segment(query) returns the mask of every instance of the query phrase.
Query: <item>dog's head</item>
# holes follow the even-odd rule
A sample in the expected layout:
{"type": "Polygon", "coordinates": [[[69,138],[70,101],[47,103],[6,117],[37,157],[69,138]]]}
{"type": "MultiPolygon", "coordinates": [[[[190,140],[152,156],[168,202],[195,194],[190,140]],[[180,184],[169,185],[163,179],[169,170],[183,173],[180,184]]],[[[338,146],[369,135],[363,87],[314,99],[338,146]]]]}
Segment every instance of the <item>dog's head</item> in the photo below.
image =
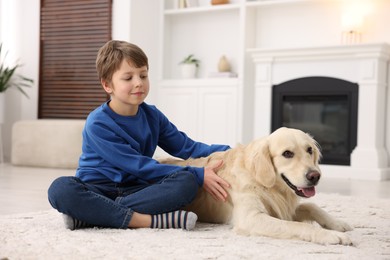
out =
{"type": "Polygon", "coordinates": [[[282,127],[274,132],[266,138],[255,141],[251,143],[247,146],[246,165],[255,175],[255,179],[262,185],[269,188],[273,187],[278,180],[278,178],[298,195],[302,197],[311,197],[315,195],[315,188],[321,176],[321,173],[318,165],[321,155],[317,142],[309,135],[300,130],[282,127]]]}

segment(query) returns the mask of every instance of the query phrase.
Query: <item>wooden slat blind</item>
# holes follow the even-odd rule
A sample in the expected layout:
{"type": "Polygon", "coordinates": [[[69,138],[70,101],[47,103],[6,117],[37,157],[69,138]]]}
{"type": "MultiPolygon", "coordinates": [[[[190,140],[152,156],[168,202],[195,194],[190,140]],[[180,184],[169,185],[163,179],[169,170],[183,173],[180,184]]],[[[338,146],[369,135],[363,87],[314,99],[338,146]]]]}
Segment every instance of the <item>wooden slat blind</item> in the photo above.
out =
{"type": "Polygon", "coordinates": [[[96,55],[99,48],[107,41],[111,39],[111,26],[112,0],[41,0],[41,20],[40,73],[39,118],[54,118],[85,119],[89,112],[107,100],[107,96],[101,86],[95,68],[96,55]]]}

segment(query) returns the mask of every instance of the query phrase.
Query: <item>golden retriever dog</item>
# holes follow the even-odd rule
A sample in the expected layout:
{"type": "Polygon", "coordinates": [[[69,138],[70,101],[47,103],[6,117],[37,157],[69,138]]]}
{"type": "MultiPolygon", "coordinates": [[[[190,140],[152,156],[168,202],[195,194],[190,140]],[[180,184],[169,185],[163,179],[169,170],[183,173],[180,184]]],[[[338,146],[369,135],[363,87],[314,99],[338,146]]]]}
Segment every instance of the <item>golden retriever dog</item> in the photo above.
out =
{"type": "Polygon", "coordinates": [[[199,221],[215,223],[229,223],[238,234],[266,236],[283,239],[296,239],[323,244],[333,244],[352,245],[352,241],[344,232],[352,229],[348,224],[334,218],[313,203],[299,203],[299,197],[311,197],[315,195],[315,187],[319,181],[321,174],[318,163],[321,156],[317,142],[310,136],[300,130],[282,127],[268,136],[251,142],[247,146],[240,145],[224,152],[216,152],[205,158],[182,160],[173,158],[161,159],[159,163],[203,167],[214,164],[219,160],[223,160],[224,164],[215,172],[230,184],[228,200],[224,202],[216,200],[208,193],[201,188],[195,199],[186,209],[197,213],[199,221]],[[317,222],[318,225],[308,222],[317,222]]]}

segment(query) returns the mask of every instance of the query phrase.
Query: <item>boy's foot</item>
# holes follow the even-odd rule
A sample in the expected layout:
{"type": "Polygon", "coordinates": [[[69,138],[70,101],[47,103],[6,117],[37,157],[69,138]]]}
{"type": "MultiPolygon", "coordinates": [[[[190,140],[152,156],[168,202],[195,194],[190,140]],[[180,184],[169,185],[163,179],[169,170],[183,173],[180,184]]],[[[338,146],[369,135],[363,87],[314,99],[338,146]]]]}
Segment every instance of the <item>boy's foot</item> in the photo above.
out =
{"type": "Polygon", "coordinates": [[[177,210],[179,211],[175,211],[161,214],[153,215],[152,216],[152,221],[151,228],[158,228],[162,229],[171,228],[179,228],[187,230],[191,230],[194,229],[197,219],[198,218],[196,214],[192,212],[188,212],[183,210],[177,210]]]}
{"type": "Polygon", "coordinates": [[[63,213],[63,217],[65,225],[66,228],[72,230],[84,228],[88,228],[93,227],[93,226],[87,223],[74,218],[68,215],[64,214],[63,213]]]}

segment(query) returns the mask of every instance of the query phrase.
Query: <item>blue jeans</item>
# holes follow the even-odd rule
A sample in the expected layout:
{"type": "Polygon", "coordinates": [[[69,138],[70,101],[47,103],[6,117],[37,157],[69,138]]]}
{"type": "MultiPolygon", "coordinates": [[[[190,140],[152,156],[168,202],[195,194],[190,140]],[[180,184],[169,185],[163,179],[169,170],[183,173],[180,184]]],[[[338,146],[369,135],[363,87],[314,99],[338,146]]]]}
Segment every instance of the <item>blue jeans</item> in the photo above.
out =
{"type": "Polygon", "coordinates": [[[60,212],[95,226],[117,228],[127,228],[133,214],[135,212],[153,215],[178,210],[192,202],[196,195],[199,187],[194,175],[186,171],[180,171],[164,178],[160,181],[156,183],[148,185],[132,183],[128,184],[120,184],[108,181],[104,182],[87,183],[83,182],[78,178],[69,176],[64,177],[60,177],[53,181],[48,191],[48,198],[51,205],[60,212]]]}

